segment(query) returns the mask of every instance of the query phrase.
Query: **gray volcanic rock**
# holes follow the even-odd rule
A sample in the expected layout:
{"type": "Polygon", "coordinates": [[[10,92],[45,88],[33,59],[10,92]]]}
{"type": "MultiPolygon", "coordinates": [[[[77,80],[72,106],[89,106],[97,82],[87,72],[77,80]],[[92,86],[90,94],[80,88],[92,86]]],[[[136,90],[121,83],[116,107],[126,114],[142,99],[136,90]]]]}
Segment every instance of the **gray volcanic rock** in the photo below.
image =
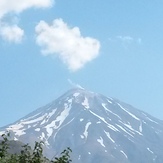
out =
{"type": "Polygon", "coordinates": [[[36,141],[43,140],[45,143],[44,149],[47,156],[51,158],[54,155],[58,155],[61,151],[67,147],[70,147],[73,151],[71,156],[74,163],[148,163],[163,163],[163,121],[157,119],[144,112],[134,108],[133,107],[118,100],[103,96],[103,95],[95,93],[82,89],[77,88],[69,91],[51,103],[33,112],[25,117],[10,125],[0,129],[0,134],[4,133],[5,130],[10,131],[13,139],[32,144],[36,141]]]}

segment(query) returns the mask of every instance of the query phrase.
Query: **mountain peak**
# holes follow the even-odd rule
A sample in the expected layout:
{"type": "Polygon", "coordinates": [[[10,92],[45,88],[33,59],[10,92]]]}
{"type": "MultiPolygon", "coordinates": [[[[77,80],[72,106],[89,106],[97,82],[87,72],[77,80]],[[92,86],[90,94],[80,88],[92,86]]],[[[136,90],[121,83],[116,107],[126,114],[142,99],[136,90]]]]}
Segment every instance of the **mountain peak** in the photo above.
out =
{"type": "Polygon", "coordinates": [[[78,93],[87,95],[88,94],[97,94],[84,88],[76,87],[75,87],[71,89],[66,92],[65,94],[71,94],[78,93]]]}
{"type": "Polygon", "coordinates": [[[87,162],[88,163],[94,162],[95,163],[101,162],[105,163],[110,162],[134,163],[141,162],[145,163],[152,162],[162,163],[163,158],[162,154],[163,138],[163,123],[155,118],[145,113],[119,101],[87,90],[82,88],[73,88],[51,103],[31,113],[25,117],[10,125],[0,130],[0,134],[7,130],[11,132],[11,136],[16,140],[22,141],[26,143],[30,143],[36,141],[41,140],[45,142],[45,148],[47,152],[47,156],[51,157],[54,151],[61,152],[66,147],[70,147],[73,151],[73,161],[79,163],[87,162]],[[142,157],[139,156],[143,153],[142,157]]]}
{"type": "Polygon", "coordinates": [[[93,92],[85,89],[83,88],[73,88],[69,90],[64,94],[57,99],[59,100],[64,99],[64,100],[66,99],[70,101],[70,99],[74,100],[78,100],[81,99],[80,101],[84,98],[89,98],[87,99],[93,98],[97,96],[99,96],[99,94],[93,92]]]}

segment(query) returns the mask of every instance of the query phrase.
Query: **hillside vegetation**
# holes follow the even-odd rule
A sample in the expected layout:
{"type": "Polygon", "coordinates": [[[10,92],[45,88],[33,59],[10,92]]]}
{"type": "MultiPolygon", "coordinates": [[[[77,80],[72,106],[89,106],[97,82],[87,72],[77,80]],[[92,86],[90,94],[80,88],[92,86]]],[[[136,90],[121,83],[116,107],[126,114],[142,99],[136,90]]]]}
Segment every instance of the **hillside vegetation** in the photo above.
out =
{"type": "Polygon", "coordinates": [[[11,134],[8,133],[1,135],[2,140],[0,142],[0,163],[69,163],[73,161],[70,158],[70,153],[72,152],[70,148],[65,149],[60,155],[59,157],[55,157],[54,155],[54,159],[49,159],[43,155],[43,147],[44,143],[42,141],[40,142],[35,142],[35,145],[33,149],[28,144],[24,144],[20,142],[18,142],[11,140],[8,139],[10,135],[11,134]],[[20,147],[21,145],[21,149],[20,147]]]}

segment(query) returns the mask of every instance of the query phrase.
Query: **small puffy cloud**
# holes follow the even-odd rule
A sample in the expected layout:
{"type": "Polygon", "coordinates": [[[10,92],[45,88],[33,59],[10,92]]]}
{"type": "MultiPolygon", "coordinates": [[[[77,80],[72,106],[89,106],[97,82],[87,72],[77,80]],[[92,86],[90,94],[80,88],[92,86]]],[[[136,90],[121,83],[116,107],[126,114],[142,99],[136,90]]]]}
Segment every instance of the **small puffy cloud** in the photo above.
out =
{"type": "Polygon", "coordinates": [[[55,56],[53,55],[58,55],[61,60],[66,64],[71,71],[75,71],[83,67],[87,62],[91,61],[97,57],[99,53],[100,46],[100,42],[97,40],[93,38],[89,37],[83,37],[80,32],[80,29],[77,27],[70,28],[62,19],[55,19],[51,25],[48,24],[44,21],[40,21],[38,25],[36,26],[35,30],[37,35],[36,38],[36,42],[42,49],[42,53],[45,55],[50,55],[55,56]]]}
{"type": "Polygon", "coordinates": [[[0,5],[0,19],[4,17],[7,14],[11,12],[14,13],[18,13],[22,12],[22,11],[32,7],[39,8],[48,7],[52,6],[53,2],[53,0],[1,0],[0,5]]]}
{"type": "Polygon", "coordinates": [[[24,35],[24,31],[19,27],[17,25],[7,26],[9,25],[5,25],[1,27],[0,30],[0,34],[3,39],[10,42],[19,43],[21,42],[24,35]]]}

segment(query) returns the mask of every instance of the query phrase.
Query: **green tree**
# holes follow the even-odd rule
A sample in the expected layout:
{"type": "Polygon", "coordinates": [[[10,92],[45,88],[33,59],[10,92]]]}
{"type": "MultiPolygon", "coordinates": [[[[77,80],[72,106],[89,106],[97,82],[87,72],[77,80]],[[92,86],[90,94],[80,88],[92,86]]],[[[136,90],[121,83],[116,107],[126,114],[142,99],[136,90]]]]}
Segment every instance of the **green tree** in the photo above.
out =
{"type": "Polygon", "coordinates": [[[50,160],[47,158],[43,156],[43,147],[44,143],[42,141],[40,142],[35,142],[35,145],[33,151],[32,148],[27,144],[22,146],[22,150],[21,150],[20,154],[11,154],[8,152],[9,146],[10,148],[8,137],[11,135],[8,133],[1,135],[2,139],[0,142],[0,163],[68,163],[72,162],[71,157],[70,159],[70,154],[72,151],[69,147],[63,151],[59,157],[54,157],[54,160],[50,160]]]}
{"type": "Polygon", "coordinates": [[[26,144],[22,146],[23,150],[22,148],[20,155],[18,155],[18,159],[19,161],[17,162],[22,163],[26,163],[30,162],[31,154],[30,152],[31,148],[28,144],[26,144]]]}
{"type": "Polygon", "coordinates": [[[8,142],[8,137],[11,135],[9,133],[3,134],[2,134],[1,138],[2,136],[2,140],[0,144],[0,158],[4,158],[7,154],[7,150],[9,149],[8,142]]]}
{"type": "Polygon", "coordinates": [[[55,160],[50,162],[54,163],[68,163],[72,162],[72,161],[70,157],[70,152],[72,152],[72,151],[69,147],[62,152],[60,157],[55,157],[55,160]]]}

